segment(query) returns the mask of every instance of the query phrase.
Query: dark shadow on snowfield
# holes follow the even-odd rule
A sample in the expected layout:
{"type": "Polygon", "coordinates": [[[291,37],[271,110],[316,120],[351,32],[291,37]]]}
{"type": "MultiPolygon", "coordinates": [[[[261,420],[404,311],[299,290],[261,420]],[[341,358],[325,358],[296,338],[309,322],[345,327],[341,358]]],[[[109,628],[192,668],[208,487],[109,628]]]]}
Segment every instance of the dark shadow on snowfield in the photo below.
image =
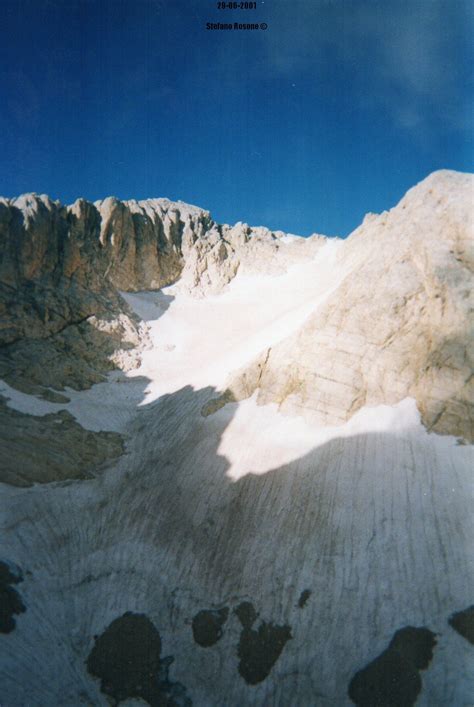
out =
{"type": "MultiPolygon", "coordinates": [[[[231,464],[219,451],[220,442],[238,407],[229,403],[218,414],[202,417],[201,408],[217,394],[211,386],[197,391],[188,386],[139,408],[130,429],[126,452],[110,471],[92,480],[19,490],[5,510],[3,524],[10,559],[33,572],[23,585],[28,595],[28,610],[11,636],[18,635],[19,645],[8,647],[9,636],[0,637],[5,657],[2,668],[5,701],[21,705],[29,694],[30,706],[80,703],[105,704],[99,681],[86,670],[96,639],[127,612],[143,615],[159,632],[163,656],[174,655],[165,683],[182,685],[186,698],[198,705],[245,704],[346,704],[348,686],[357,671],[383,652],[395,632],[408,626],[423,626],[436,634],[456,607],[467,605],[468,583],[463,569],[470,544],[462,521],[470,511],[466,493],[451,493],[452,484],[464,489],[465,478],[453,468],[447,475],[437,462],[429,439],[380,432],[333,439],[295,461],[258,476],[251,473],[233,483],[227,475],[231,464]],[[218,612],[225,607],[232,609],[225,621],[199,626],[200,643],[192,626],[200,612],[218,612]],[[245,602],[253,607],[254,621],[241,620],[233,610],[245,602]],[[46,659],[33,665],[21,647],[29,643],[46,659]],[[298,603],[303,595],[310,598],[302,611],[298,603]]],[[[436,655],[422,680],[426,703],[456,704],[456,680],[447,678],[436,655]]],[[[457,653],[443,652],[439,661],[449,659],[450,670],[456,670],[457,653]]],[[[105,693],[117,694],[113,685],[105,693]]]]}

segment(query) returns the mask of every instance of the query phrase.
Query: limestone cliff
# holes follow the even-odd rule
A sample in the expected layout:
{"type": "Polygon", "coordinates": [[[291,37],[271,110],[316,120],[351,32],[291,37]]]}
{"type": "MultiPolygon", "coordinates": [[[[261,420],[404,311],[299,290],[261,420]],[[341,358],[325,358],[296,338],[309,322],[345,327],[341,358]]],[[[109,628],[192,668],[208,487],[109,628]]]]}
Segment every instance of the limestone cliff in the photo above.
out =
{"type": "MultiPolygon", "coordinates": [[[[181,277],[182,289],[199,296],[220,291],[236,274],[242,262],[261,263],[260,267],[277,269],[278,238],[284,234],[274,234],[263,228],[253,229],[244,224],[231,227],[214,223],[207,211],[180,202],[174,203],[166,199],[122,202],[112,197],[92,204],[80,198],[72,206],[64,206],[44,195],[27,194],[15,199],[0,199],[0,377],[23,391],[51,396],[50,388],[60,390],[66,385],[79,390],[101,380],[105,371],[115,366],[128,370],[138,364],[140,347],[146,346],[146,332],[118,292],[160,289],[181,277]]],[[[305,246],[293,248],[296,260],[312,245],[308,242],[305,246]]]]}
{"type": "Polygon", "coordinates": [[[338,424],[347,420],[364,405],[393,404],[408,396],[416,398],[425,426],[441,433],[456,434],[470,440],[474,438],[474,413],[472,283],[474,264],[472,205],[474,190],[472,176],[441,170],[409,191],[395,208],[380,215],[370,214],[339,250],[339,267],[346,273],[341,283],[304,323],[296,334],[262,353],[253,363],[231,379],[225,397],[243,400],[258,388],[260,403],[278,402],[282,410],[308,416],[317,423],[338,424]]]}

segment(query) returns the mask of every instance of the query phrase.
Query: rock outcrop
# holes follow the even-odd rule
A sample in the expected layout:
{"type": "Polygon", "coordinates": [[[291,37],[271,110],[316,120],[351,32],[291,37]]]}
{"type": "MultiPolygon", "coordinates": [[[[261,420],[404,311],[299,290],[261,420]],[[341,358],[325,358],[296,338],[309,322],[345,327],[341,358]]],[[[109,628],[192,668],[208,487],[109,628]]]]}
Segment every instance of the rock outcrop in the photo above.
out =
{"type": "Polygon", "coordinates": [[[26,487],[36,483],[47,483],[69,479],[83,479],[92,478],[93,474],[121,455],[124,450],[124,442],[121,435],[113,432],[94,432],[83,428],[66,409],[43,417],[23,414],[9,408],[0,397],[0,423],[2,432],[0,436],[0,482],[15,486],[26,487]]]}
{"type": "Polygon", "coordinates": [[[472,277],[474,268],[473,229],[471,206],[474,193],[472,176],[445,171],[434,174],[409,191],[395,208],[380,215],[368,215],[339,251],[339,264],[346,274],[341,283],[305,322],[295,335],[264,351],[248,366],[231,378],[223,399],[240,400],[259,390],[258,399],[262,404],[277,402],[283,411],[306,415],[319,424],[342,424],[364,405],[393,404],[408,396],[415,398],[427,429],[474,440],[473,317],[472,277]]]}

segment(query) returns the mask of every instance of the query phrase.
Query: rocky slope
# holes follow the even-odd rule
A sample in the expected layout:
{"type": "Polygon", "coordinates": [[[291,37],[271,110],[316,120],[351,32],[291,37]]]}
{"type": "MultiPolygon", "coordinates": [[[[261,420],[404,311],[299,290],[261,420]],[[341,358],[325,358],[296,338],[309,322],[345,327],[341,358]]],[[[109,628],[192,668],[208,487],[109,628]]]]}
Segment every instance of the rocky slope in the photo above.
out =
{"type": "Polygon", "coordinates": [[[276,346],[265,351],[230,382],[226,398],[241,399],[259,389],[260,403],[277,402],[283,411],[310,416],[317,423],[338,424],[347,420],[364,405],[392,404],[408,396],[415,398],[427,428],[441,433],[458,435],[472,441],[474,437],[473,322],[472,278],[474,271],[474,238],[472,212],[473,180],[471,175],[437,172],[408,192],[397,207],[380,215],[370,214],[345,243],[339,259],[347,274],[341,284],[296,333],[276,346]]]}
{"type": "Polygon", "coordinates": [[[290,237],[266,229],[215,224],[207,211],[165,200],[60,204],[35,194],[0,202],[2,342],[0,353],[0,533],[0,703],[13,707],[100,705],[247,705],[396,706],[468,705],[472,697],[472,629],[474,582],[472,555],[472,446],[464,443],[472,439],[471,311],[473,176],[444,171],[429,176],[388,213],[368,216],[348,240],[290,237]]]}

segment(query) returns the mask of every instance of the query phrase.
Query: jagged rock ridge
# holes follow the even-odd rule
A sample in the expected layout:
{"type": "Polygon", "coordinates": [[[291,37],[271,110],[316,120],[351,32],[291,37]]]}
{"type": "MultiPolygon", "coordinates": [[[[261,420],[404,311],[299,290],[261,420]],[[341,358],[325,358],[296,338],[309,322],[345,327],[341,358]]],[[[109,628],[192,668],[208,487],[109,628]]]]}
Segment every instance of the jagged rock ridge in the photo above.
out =
{"type": "MultiPolygon", "coordinates": [[[[112,197],[93,204],[80,198],[72,206],[64,206],[44,195],[27,194],[16,199],[0,199],[0,229],[1,249],[0,272],[0,377],[26,392],[45,394],[43,388],[86,387],[102,379],[101,374],[115,364],[126,371],[138,364],[137,348],[146,341],[146,334],[118,292],[158,289],[181,278],[182,289],[197,296],[220,291],[235,275],[242,264],[251,270],[254,264],[268,272],[283,269],[277,258],[281,232],[273,233],[264,228],[253,228],[241,223],[233,227],[216,224],[207,211],[180,202],[174,203],[164,199],[122,202],[112,197]],[[54,376],[47,373],[54,368],[54,376]]],[[[294,261],[321,246],[324,239],[316,237],[291,248],[294,261]]]]}

